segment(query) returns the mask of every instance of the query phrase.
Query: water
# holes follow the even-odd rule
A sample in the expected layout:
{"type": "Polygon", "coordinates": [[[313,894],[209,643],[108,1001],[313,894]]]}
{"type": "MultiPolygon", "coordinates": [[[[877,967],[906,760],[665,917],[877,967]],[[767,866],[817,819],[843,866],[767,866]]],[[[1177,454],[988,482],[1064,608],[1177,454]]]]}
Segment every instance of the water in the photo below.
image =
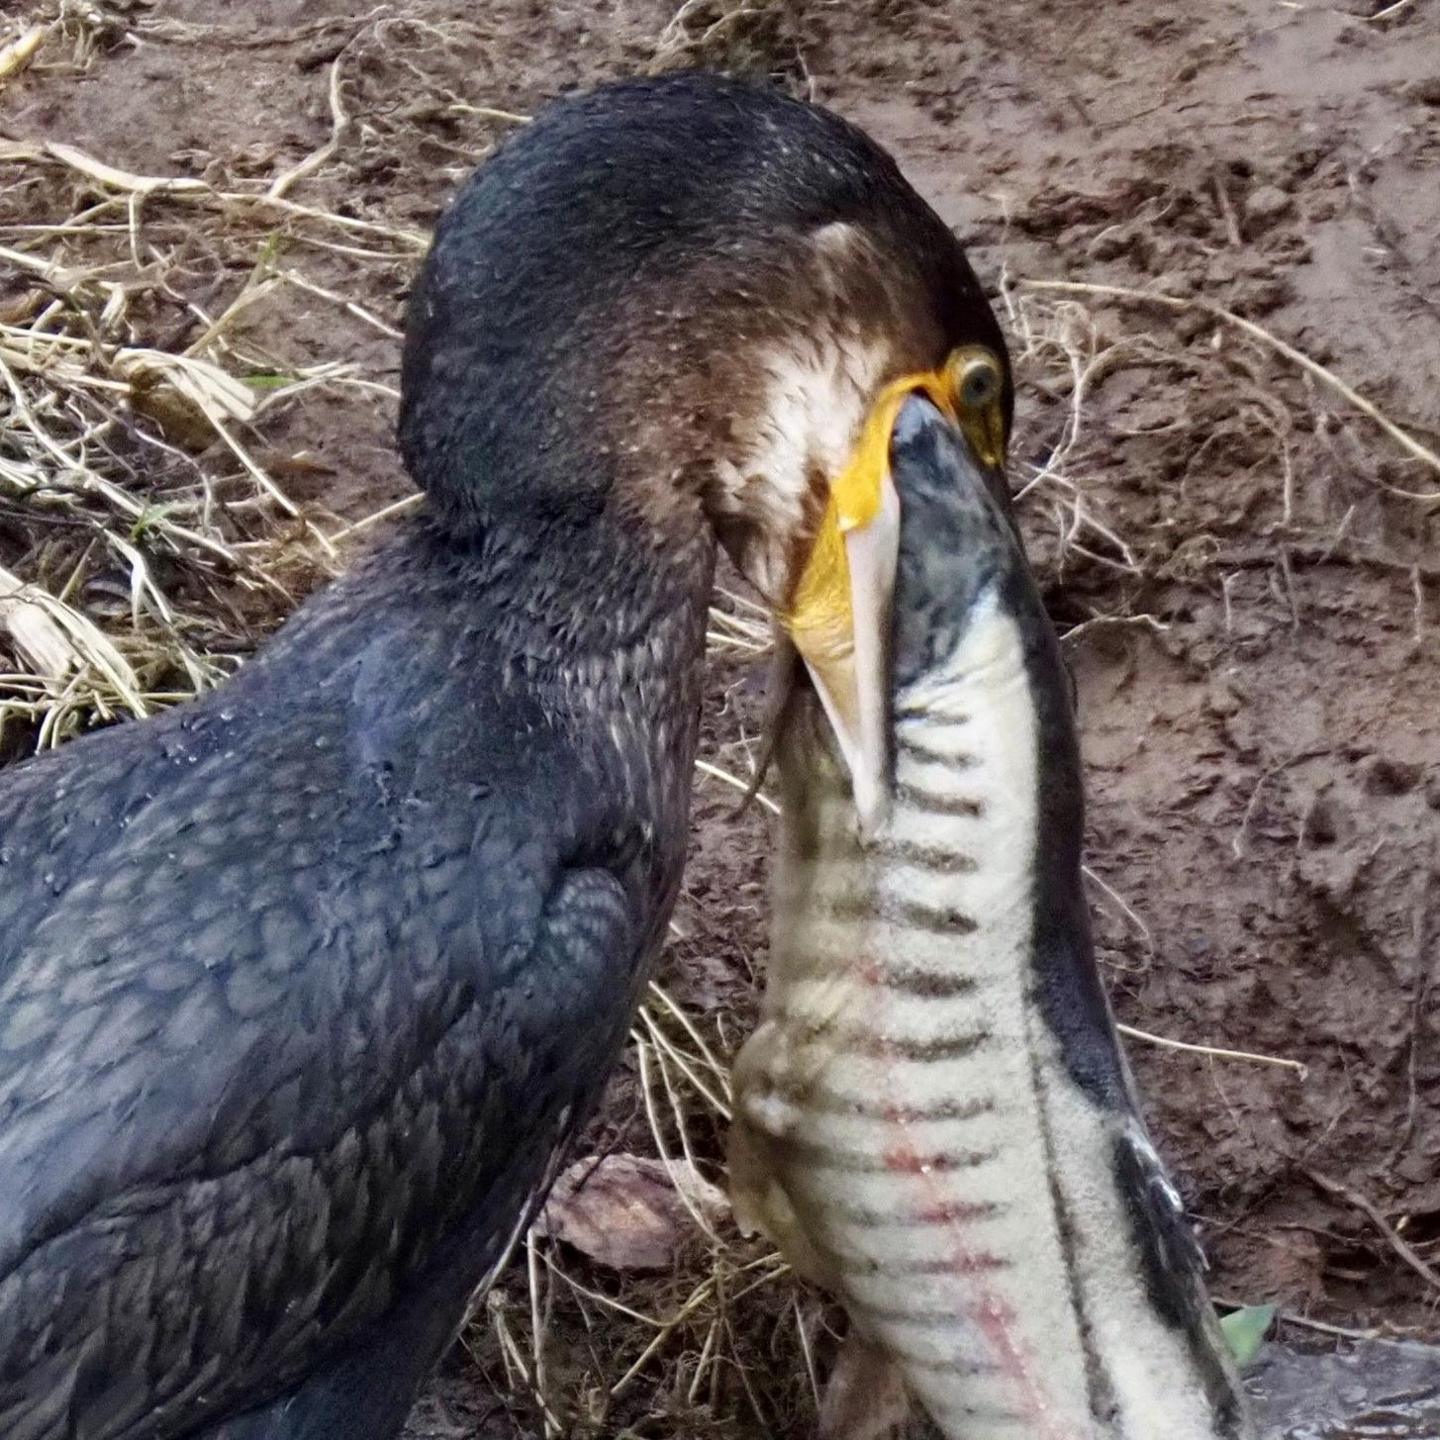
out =
{"type": "Polygon", "coordinates": [[[1249,1379],[1263,1440],[1440,1440],[1440,1348],[1408,1342],[1371,1341],[1346,1343],[1336,1350],[1320,1352],[1281,1345],[1269,1345],[1249,1379]]]}

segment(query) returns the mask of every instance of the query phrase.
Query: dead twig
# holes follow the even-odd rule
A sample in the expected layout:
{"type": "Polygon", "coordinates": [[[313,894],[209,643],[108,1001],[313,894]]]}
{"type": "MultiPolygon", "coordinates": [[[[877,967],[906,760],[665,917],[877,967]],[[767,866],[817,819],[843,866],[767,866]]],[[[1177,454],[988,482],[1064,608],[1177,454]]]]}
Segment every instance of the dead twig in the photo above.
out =
{"type": "Polygon", "coordinates": [[[1238,1050],[1179,1041],[1129,1026],[1117,1023],[1117,1029],[1127,1037],[1164,1048],[1234,1061],[1262,1064],[1292,1070],[1303,1080],[1308,1077],[1308,1069],[1304,1064],[1294,1059],[1238,1050]]]}
{"type": "Polygon", "coordinates": [[[1398,1257],[1430,1286],[1440,1292],[1440,1273],[1431,1266],[1405,1241],[1372,1201],[1355,1189],[1311,1167],[1305,1167],[1304,1172],[1318,1188],[1335,1198],[1340,1199],[1365,1214],[1398,1257]]]}
{"type": "Polygon", "coordinates": [[[1246,836],[1262,792],[1270,781],[1294,765],[1330,754],[1330,747],[1312,747],[1289,757],[1263,772],[1256,782],[1242,815],[1241,822],[1231,843],[1232,854],[1238,860],[1243,858],[1246,852],[1246,836]]]}
{"type": "MultiPolygon", "coordinates": [[[[745,781],[720,767],[704,760],[696,759],[695,768],[702,773],[710,776],[748,795],[750,787],[745,781]]],[[[778,816],[781,812],[779,805],[764,794],[757,793],[754,797],[763,808],[778,816]]]]}
{"type": "Polygon", "coordinates": [[[331,132],[327,141],[273,181],[265,193],[267,200],[280,200],[294,184],[317,170],[330,160],[337,151],[350,124],[350,117],[344,108],[341,90],[341,56],[337,56],[331,65],[329,75],[328,98],[331,116],[331,132]]]}
{"type": "Polygon", "coordinates": [[[1430,991],[1435,948],[1429,937],[1429,912],[1433,883],[1431,870],[1423,869],[1418,881],[1419,894],[1412,912],[1412,947],[1415,965],[1414,989],[1409,1030],[1408,1058],[1406,1067],[1408,1096],[1406,1122],[1388,1160],[1388,1165],[1393,1166],[1410,1144],[1418,1117],[1419,1099],[1418,1072],[1423,1024],[1430,991]]]}
{"type": "MultiPolygon", "coordinates": [[[[1277,1308],[1275,1315],[1275,1322],[1342,1338],[1358,1340],[1370,1340],[1381,1339],[1394,1332],[1390,1327],[1380,1328],[1359,1329],[1339,1326],[1297,1315],[1277,1308]]],[[[1212,1299],[1215,1305],[1226,1310],[1246,1309],[1245,1302],[1213,1294],[1212,1299]]]]}

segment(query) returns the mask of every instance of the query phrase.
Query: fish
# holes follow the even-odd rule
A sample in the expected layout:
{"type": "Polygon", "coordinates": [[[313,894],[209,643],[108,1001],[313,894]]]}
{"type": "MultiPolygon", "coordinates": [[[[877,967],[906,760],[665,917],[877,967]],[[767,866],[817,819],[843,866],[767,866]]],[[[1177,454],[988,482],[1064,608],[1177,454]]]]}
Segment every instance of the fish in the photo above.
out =
{"type": "Polygon", "coordinates": [[[1082,879],[1083,785],[1069,676],[1005,499],[991,488],[959,431],[918,395],[903,406],[891,439],[890,472],[902,511],[891,618],[889,804],[877,826],[858,826],[850,778],[814,691],[796,684],[774,738],[783,812],[774,871],[771,952],[759,1022],[733,1064],[734,1118],[727,1149],[733,1207],[742,1229],[765,1231],[798,1273],[842,1301],[852,1326],[821,1408],[821,1434],[859,1440],[888,1434],[916,1401],[948,1440],[1254,1440],[1248,1405],[1206,1290],[1204,1261],[1178,1192],[1149,1138],[1095,958],[1082,879]]]}

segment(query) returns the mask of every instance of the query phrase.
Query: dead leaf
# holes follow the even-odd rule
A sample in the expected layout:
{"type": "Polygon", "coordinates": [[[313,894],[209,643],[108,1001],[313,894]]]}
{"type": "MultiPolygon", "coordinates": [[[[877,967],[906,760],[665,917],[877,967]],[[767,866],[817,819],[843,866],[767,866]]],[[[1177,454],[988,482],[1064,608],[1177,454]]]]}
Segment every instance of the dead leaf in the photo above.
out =
{"type": "Polygon", "coordinates": [[[667,1165],[656,1159],[627,1154],[578,1159],[558,1178],[537,1224],[539,1232],[569,1244],[598,1263],[617,1270],[656,1270],[670,1268],[682,1246],[700,1231],[700,1219],[711,1225],[729,1213],[726,1195],[683,1160],[667,1165]]]}
{"type": "Polygon", "coordinates": [[[905,1423],[911,1407],[899,1364],[881,1348],[870,1344],[852,1329],[843,1343],[820,1404],[819,1429],[822,1440],[887,1440],[905,1423]]]}
{"type": "Polygon", "coordinates": [[[108,680],[135,716],[149,713],[140,693],[140,682],[126,658],[88,617],[43,589],[0,568],[0,626],[9,632],[23,658],[52,689],[59,690],[71,670],[92,666],[108,680]]]}

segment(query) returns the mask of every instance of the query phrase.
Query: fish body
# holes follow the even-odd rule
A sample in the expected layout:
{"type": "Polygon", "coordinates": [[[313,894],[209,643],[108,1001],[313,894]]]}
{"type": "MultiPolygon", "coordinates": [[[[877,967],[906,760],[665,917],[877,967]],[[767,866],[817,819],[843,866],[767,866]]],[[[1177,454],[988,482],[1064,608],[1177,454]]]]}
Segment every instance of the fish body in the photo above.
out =
{"type": "MultiPolygon", "coordinates": [[[[888,819],[866,839],[857,834],[847,774],[808,693],[792,703],[777,745],[783,800],[769,981],[760,1024],[738,1058],[731,1158],[737,1217],[769,1232],[799,1271],[843,1299],[859,1342],[888,1358],[946,1437],[980,1440],[1240,1440],[1252,1431],[1202,1280],[1202,1261],[1175,1193],[1146,1135],[1093,956],[1079,864],[1084,805],[1068,684],[1056,642],[1005,509],[964,463],[963,441],[917,401],[896,432],[891,464],[902,507],[892,658],[893,789],[888,819]]],[[[873,1364],[860,1389],[881,1392],[873,1364]]]]}

